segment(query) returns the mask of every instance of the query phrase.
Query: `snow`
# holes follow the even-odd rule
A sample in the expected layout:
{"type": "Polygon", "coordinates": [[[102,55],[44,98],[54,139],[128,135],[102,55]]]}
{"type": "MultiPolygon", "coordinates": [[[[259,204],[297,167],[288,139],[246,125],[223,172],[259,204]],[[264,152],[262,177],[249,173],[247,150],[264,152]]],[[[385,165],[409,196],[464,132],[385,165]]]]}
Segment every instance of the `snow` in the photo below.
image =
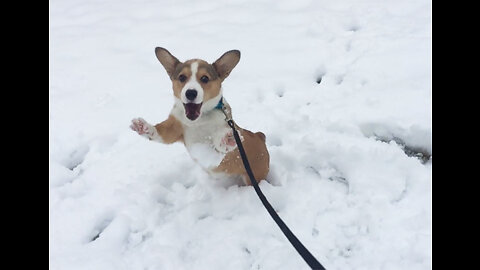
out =
{"type": "Polygon", "coordinates": [[[225,155],[226,154],[215,151],[212,145],[202,144],[196,143],[190,146],[190,151],[189,153],[193,160],[197,162],[202,168],[209,169],[213,169],[217,167],[221,162],[225,155]]]}
{"type": "Polygon", "coordinates": [[[431,269],[432,159],[425,162],[405,154],[405,146],[432,154],[431,129],[431,1],[413,1],[374,0],[368,1],[260,0],[203,1],[183,0],[124,0],[106,1],[50,0],[50,268],[56,269],[309,269],[268,215],[252,188],[223,183],[207,174],[191,158],[182,144],[165,145],[145,140],[129,129],[131,118],[142,117],[153,125],[165,120],[173,104],[172,84],[154,54],[154,47],[165,47],[181,60],[201,58],[211,63],[228,50],[238,49],[243,53],[240,62],[223,84],[224,94],[232,107],[234,120],[245,129],[265,132],[271,159],[269,182],[262,181],[260,187],[287,225],[327,269],[431,269]]]}

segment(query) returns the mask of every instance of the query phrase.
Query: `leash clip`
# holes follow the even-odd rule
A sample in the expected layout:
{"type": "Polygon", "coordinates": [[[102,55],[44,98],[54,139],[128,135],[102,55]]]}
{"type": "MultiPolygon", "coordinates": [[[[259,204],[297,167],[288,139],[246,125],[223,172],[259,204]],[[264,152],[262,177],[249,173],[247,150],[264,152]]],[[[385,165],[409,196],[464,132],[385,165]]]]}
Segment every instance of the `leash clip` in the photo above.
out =
{"type": "Polygon", "coordinates": [[[226,106],[224,105],[226,104],[222,104],[222,105],[221,109],[223,113],[225,116],[225,121],[228,122],[232,120],[231,117],[229,117],[226,106]]]}

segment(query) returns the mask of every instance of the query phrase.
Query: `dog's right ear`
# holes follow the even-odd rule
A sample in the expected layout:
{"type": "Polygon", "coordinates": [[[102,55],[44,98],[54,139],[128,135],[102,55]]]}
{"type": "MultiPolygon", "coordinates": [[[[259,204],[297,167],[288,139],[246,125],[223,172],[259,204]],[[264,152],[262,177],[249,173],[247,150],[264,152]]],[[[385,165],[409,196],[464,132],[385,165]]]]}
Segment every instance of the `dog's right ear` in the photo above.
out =
{"type": "Polygon", "coordinates": [[[159,47],[155,47],[155,52],[156,56],[162,65],[163,65],[171,79],[174,74],[175,70],[178,64],[180,64],[180,61],[175,57],[167,50],[163,48],[159,47]]]}

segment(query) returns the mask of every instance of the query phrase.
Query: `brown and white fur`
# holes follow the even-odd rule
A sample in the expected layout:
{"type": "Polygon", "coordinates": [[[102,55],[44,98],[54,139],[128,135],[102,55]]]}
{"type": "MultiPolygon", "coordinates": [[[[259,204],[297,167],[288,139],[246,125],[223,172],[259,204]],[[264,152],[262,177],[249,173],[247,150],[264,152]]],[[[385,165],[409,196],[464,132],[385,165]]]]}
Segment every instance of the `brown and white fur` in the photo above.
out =
{"type": "MultiPolygon", "coordinates": [[[[133,119],[130,127],[139,134],[151,140],[167,144],[178,142],[183,142],[191,156],[203,169],[213,176],[228,177],[241,177],[246,185],[251,184],[244,167],[231,130],[225,120],[225,116],[221,110],[215,108],[222,98],[229,114],[231,114],[231,108],[223,96],[222,82],[230,73],[240,60],[240,51],[236,50],[228,51],[212,64],[200,59],[192,59],[182,63],[168,51],[163,48],[157,47],[155,51],[157,58],[166,70],[173,84],[174,105],[167,120],[153,126],[141,118],[133,119]]],[[[241,136],[242,142],[255,177],[258,182],[265,179],[269,171],[269,155],[265,142],[265,135],[260,132],[254,133],[236,126],[241,136]]]]}

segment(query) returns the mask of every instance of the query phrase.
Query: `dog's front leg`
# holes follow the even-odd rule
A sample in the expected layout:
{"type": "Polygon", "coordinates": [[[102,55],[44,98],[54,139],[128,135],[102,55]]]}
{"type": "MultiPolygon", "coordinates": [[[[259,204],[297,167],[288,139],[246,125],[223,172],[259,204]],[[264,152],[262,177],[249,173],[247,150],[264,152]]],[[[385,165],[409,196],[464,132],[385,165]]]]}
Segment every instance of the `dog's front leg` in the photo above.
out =
{"type": "Polygon", "coordinates": [[[155,127],[150,124],[142,118],[136,118],[132,120],[132,124],[130,126],[131,129],[135,131],[140,135],[150,140],[158,141],[159,142],[163,142],[162,138],[161,137],[155,127]]]}
{"type": "Polygon", "coordinates": [[[140,135],[150,140],[159,142],[169,144],[174,142],[183,140],[183,128],[180,122],[174,117],[171,114],[168,119],[154,126],[150,124],[142,118],[137,118],[133,119],[130,128],[135,131],[140,135]]]}

